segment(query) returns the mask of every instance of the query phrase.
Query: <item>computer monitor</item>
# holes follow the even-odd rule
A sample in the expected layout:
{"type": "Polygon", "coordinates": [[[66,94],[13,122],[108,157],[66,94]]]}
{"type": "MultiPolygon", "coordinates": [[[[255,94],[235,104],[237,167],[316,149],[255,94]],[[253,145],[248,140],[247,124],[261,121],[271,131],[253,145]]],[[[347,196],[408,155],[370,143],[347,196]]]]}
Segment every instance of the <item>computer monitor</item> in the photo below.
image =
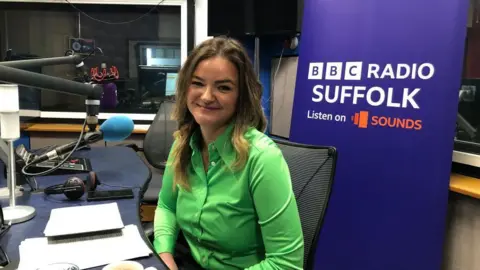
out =
{"type": "Polygon", "coordinates": [[[168,96],[174,96],[176,91],[176,83],[178,75],[178,73],[167,73],[166,83],[165,90],[165,95],[168,96]]]}
{"type": "Polygon", "coordinates": [[[143,96],[150,98],[157,97],[165,97],[165,79],[167,72],[163,68],[157,67],[140,66],[139,75],[139,88],[143,96]]]}

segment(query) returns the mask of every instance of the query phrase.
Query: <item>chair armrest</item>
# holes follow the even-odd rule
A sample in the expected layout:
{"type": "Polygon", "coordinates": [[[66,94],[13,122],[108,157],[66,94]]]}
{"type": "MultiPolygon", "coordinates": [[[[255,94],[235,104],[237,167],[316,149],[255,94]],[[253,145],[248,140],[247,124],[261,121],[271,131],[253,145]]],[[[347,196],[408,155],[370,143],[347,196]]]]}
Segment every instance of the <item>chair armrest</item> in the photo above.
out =
{"type": "Polygon", "coordinates": [[[144,233],[146,236],[150,241],[151,242],[153,242],[154,236],[153,222],[147,222],[142,225],[143,227],[144,233]]]}
{"type": "Polygon", "coordinates": [[[136,152],[143,152],[144,150],[144,149],[133,143],[123,143],[115,145],[118,146],[123,146],[131,148],[136,152]]]}
{"type": "Polygon", "coordinates": [[[159,193],[162,186],[163,178],[162,172],[160,170],[156,169],[152,169],[152,176],[149,184],[148,187],[143,195],[142,202],[143,203],[147,204],[156,205],[158,202],[159,193]]]}
{"type": "MultiPolygon", "coordinates": [[[[177,239],[175,250],[175,254],[174,258],[181,270],[182,269],[202,269],[194,260],[191,254],[191,252],[187,242],[184,237],[182,232],[180,232],[177,239]]],[[[154,240],[154,229],[153,222],[143,223],[143,229],[146,236],[152,244],[154,240]]]]}

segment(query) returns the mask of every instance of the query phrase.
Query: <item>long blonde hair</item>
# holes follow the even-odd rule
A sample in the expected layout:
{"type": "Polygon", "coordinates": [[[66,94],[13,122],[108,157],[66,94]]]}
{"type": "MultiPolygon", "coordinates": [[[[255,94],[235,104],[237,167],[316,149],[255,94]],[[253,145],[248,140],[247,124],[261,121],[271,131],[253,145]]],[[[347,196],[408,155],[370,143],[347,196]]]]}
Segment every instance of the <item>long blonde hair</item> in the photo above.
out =
{"type": "Polygon", "coordinates": [[[191,136],[198,126],[193,116],[187,107],[187,92],[190,86],[193,74],[201,61],[218,56],[223,57],[231,62],[236,67],[238,74],[238,85],[239,93],[235,113],[232,120],[235,124],[233,129],[232,144],[236,153],[236,159],[232,167],[236,169],[242,168],[245,164],[248,158],[249,144],[243,135],[249,127],[253,127],[260,131],[265,131],[267,123],[262,107],[261,101],[263,88],[256,75],[252,64],[244,47],[236,40],[225,37],[216,37],[205,41],[196,47],[188,57],[178,75],[176,97],[176,104],[172,118],[177,121],[178,126],[178,130],[174,133],[175,143],[172,150],[170,159],[174,174],[174,187],[178,185],[188,190],[190,189],[188,178],[188,170],[190,165],[192,150],[189,144],[191,136]]]}

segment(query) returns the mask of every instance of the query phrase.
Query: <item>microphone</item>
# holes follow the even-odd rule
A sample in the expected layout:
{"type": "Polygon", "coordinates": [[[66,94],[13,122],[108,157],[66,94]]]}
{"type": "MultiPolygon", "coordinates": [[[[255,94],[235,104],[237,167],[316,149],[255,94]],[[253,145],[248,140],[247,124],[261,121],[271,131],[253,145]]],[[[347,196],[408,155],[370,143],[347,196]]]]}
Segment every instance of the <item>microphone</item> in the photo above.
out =
{"type": "MultiPolygon", "coordinates": [[[[103,140],[107,142],[118,141],[124,140],[130,136],[133,131],[134,127],[133,120],[128,117],[124,116],[113,116],[105,121],[100,127],[100,131],[89,132],[82,137],[79,144],[77,148],[103,140]]],[[[55,159],[62,155],[70,152],[75,149],[75,147],[79,141],[75,141],[64,145],[59,146],[52,150],[44,154],[34,157],[32,161],[27,165],[32,165],[40,163],[49,160],[55,159]]]]}
{"type": "Polygon", "coordinates": [[[29,163],[29,161],[33,159],[35,156],[36,155],[32,153],[27,150],[23,144],[21,144],[17,146],[15,150],[16,155],[23,160],[24,163],[29,163]]]}

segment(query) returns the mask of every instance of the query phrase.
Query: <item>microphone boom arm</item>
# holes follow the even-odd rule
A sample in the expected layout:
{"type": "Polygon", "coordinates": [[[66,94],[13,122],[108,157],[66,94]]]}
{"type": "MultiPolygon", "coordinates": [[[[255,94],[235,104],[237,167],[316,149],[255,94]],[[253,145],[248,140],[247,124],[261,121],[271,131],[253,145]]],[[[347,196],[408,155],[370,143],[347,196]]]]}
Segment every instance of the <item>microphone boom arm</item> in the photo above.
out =
{"type": "Polygon", "coordinates": [[[25,69],[39,67],[59,65],[70,64],[76,65],[80,65],[83,61],[82,55],[75,54],[77,55],[72,55],[59,57],[43,58],[23,60],[19,60],[11,61],[0,62],[0,65],[20,69],[25,69]]]}
{"type": "Polygon", "coordinates": [[[23,70],[7,66],[2,63],[0,66],[0,81],[31,87],[54,91],[62,93],[71,94],[85,97],[89,99],[99,100],[103,93],[103,88],[99,85],[81,83],[69,80],[33,72],[23,70]]]}

